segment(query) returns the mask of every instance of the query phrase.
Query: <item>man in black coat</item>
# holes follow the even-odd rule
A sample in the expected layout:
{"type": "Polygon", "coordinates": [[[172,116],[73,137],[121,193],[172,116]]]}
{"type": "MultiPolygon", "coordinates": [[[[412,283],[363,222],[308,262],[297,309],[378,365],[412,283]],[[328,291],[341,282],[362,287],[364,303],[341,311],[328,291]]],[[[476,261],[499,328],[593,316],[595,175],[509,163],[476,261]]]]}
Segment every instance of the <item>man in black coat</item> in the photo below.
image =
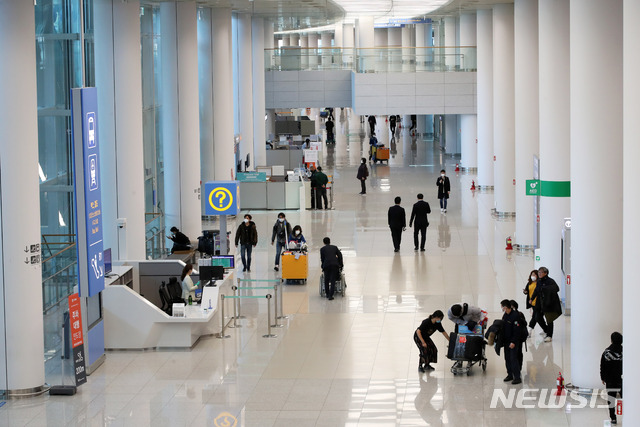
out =
{"type": "Polygon", "coordinates": [[[504,380],[505,382],[512,381],[512,384],[521,384],[521,367],[519,355],[522,353],[522,339],[519,335],[520,319],[518,312],[512,306],[510,300],[505,299],[501,301],[501,306],[504,313],[502,318],[503,322],[503,338],[505,363],[507,370],[507,376],[504,380]]]}
{"type": "Polygon", "coordinates": [[[174,253],[176,251],[183,251],[191,249],[191,243],[189,238],[176,227],[174,226],[170,228],[171,236],[167,236],[167,238],[173,241],[173,246],[170,253],[174,253]]]}
{"type": "Polygon", "coordinates": [[[326,236],[323,240],[325,246],[321,248],[320,253],[321,261],[321,265],[324,275],[324,279],[325,293],[329,300],[334,300],[333,295],[335,291],[335,284],[340,275],[340,271],[343,267],[343,259],[341,251],[335,246],[330,244],[330,238],[326,236]]]}
{"type": "Polygon", "coordinates": [[[370,136],[376,135],[375,134],[376,119],[374,115],[370,115],[369,114],[368,121],[370,128],[370,136]]]}
{"type": "Polygon", "coordinates": [[[541,312],[546,320],[546,329],[543,322],[539,322],[546,335],[544,342],[551,342],[553,336],[554,328],[553,321],[562,314],[562,305],[558,293],[560,290],[555,280],[548,276],[549,270],[545,267],[540,267],[538,271],[538,280],[536,288],[531,297],[530,301],[537,299],[537,304],[541,304],[541,312]]]}
{"type": "Polygon", "coordinates": [[[411,227],[415,219],[414,238],[414,250],[418,251],[418,237],[421,232],[420,251],[425,251],[426,235],[427,228],[429,224],[427,217],[427,214],[431,213],[430,206],[428,203],[423,200],[423,194],[421,193],[417,195],[418,201],[413,206],[409,226],[411,227]]]}
{"type": "Polygon", "coordinates": [[[611,334],[611,344],[602,354],[600,365],[600,374],[602,382],[606,385],[607,392],[610,397],[609,404],[609,408],[611,424],[617,424],[617,420],[614,402],[617,396],[618,392],[622,395],[623,351],[622,345],[623,337],[618,331],[611,334]]]}
{"type": "Polygon", "coordinates": [[[388,213],[388,224],[391,231],[394,248],[394,252],[399,252],[400,248],[401,240],[401,236],[402,232],[406,229],[406,217],[405,210],[400,206],[401,200],[400,196],[394,198],[395,205],[389,208],[388,213]]]}
{"type": "Polygon", "coordinates": [[[447,201],[449,197],[450,191],[450,181],[446,174],[445,169],[441,170],[441,176],[437,180],[436,184],[438,188],[438,198],[440,202],[440,206],[442,214],[447,212],[447,201]]]}
{"type": "Polygon", "coordinates": [[[357,175],[357,179],[360,181],[361,185],[361,192],[358,194],[366,194],[366,189],[365,182],[367,178],[369,175],[368,169],[366,163],[367,159],[365,158],[361,158],[361,164],[358,169],[357,175]]]}

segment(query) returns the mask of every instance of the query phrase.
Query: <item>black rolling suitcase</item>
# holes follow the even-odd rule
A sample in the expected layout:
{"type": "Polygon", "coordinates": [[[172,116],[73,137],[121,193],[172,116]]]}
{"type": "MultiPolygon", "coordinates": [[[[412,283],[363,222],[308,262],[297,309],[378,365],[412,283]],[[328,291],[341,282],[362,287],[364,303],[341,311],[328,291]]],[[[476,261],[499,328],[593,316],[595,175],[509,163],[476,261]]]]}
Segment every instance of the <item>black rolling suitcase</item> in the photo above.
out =
{"type": "Polygon", "coordinates": [[[483,355],[484,339],[482,335],[470,334],[463,334],[451,333],[450,338],[447,356],[450,360],[469,361],[479,361],[483,359],[483,355]]]}

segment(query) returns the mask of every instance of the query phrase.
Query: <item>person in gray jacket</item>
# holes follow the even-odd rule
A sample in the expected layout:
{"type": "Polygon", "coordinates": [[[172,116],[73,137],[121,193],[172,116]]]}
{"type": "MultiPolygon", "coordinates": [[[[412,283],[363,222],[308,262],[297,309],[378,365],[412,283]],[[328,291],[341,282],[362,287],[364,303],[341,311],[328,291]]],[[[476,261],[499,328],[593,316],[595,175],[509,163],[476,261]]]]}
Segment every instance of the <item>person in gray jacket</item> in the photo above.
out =
{"type": "MultiPolygon", "coordinates": [[[[449,319],[457,325],[465,325],[471,330],[473,330],[477,324],[484,324],[487,317],[487,313],[478,307],[472,306],[465,303],[458,303],[451,306],[447,314],[449,319]]],[[[457,326],[456,331],[457,333],[457,326]]]]}

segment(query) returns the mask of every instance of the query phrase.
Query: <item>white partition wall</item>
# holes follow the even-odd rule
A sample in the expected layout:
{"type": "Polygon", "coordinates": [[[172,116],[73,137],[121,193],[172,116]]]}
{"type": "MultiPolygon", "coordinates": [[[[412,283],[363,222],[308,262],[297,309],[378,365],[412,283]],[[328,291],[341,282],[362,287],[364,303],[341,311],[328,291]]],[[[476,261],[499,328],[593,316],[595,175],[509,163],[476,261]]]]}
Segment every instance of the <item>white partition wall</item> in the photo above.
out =
{"type": "Polygon", "coordinates": [[[501,4],[493,6],[493,102],[494,144],[495,166],[494,172],[495,192],[494,202],[496,211],[502,215],[510,215],[515,214],[515,187],[514,183],[515,175],[515,121],[514,110],[515,106],[514,89],[514,8],[513,4],[501,4]]]}
{"type": "Polygon", "coordinates": [[[515,243],[522,248],[532,248],[534,241],[534,197],[526,196],[525,188],[526,180],[533,178],[533,158],[538,152],[539,121],[538,64],[538,0],[516,0],[514,4],[515,52],[515,132],[516,222],[515,243]]]}
{"type": "MultiPolygon", "coordinates": [[[[633,183],[636,178],[637,159],[640,158],[640,145],[637,140],[640,133],[640,96],[640,81],[637,77],[637,71],[640,67],[640,58],[637,54],[637,47],[640,43],[640,26],[636,25],[640,17],[640,2],[633,0],[626,0],[622,3],[624,8],[623,75],[624,92],[623,131],[623,182],[633,183]]],[[[640,247],[637,243],[637,237],[640,233],[640,223],[637,219],[637,213],[640,209],[640,194],[634,185],[623,185],[623,301],[622,306],[623,328],[620,332],[629,336],[635,329],[637,321],[637,302],[640,298],[640,289],[637,285],[637,261],[640,257],[640,247]]],[[[640,402],[640,381],[623,381],[623,395],[627,402],[640,402]]],[[[633,357],[624,357],[623,371],[626,378],[640,378],[640,368],[633,357]]],[[[640,404],[624,406],[624,419],[631,420],[640,419],[640,404]]],[[[625,354],[636,354],[640,349],[640,342],[636,339],[626,339],[624,342],[625,354]]]]}
{"type": "Polygon", "coordinates": [[[570,54],[571,162],[572,270],[571,349],[571,382],[578,387],[598,388],[602,386],[597,369],[603,349],[610,345],[610,333],[622,329],[622,235],[623,207],[620,187],[623,183],[622,119],[623,79],[622,31],[623,19],[622,0],[596,0],[592,1],[572,0],[570,4],[570,54]],[[598,52],[599,62],[608,66],[593,67],[593,52],[598,52]],[[605,220],[600,209],[593,209],[594,196],[606,212],[605,220]],[[587,340],[585,333],[580,332],[586,323],[591,324],[587,340]],[[602,171],[602,179],[595,179],[594,171],[602,171]],[[594,313],[607,314],[598,316],[598,321],[593,322],[594,313]]]}
{"type": "Polygon", "coordinates": [[[478,188],[494,188],[494,163],[493,159],[494,153],[493,106],[493,34],[492,9],[477,10],[477,45],[478,65],[477,78],[478,86],[477,90],[478,120],[478,188]]]}
{"type": "Polygon", "coordinates": [[[571,217],[571,204],[569,194],[547,193],[548,183],[553,185],[570,181],[570,88],[569,59],[570,52],[569,39],[569,1],[539,0],[539,46],[545,46],[539,52],[539,89],[540,93],[539,128],[540,178],[544,183],[540,200],[540,233],[541,263],[554,272],[559,284],[561,281],[561,250],[560,241],[564,218],[571,217]]]}
{"type": "Polygon", "coordinates": [[[100,150],[102,167],[101,176],[103,183],[102,192],[104,223],[104,247],[110,247],[114,250],[113,257],[119,259],[145,259],[145,225],[142,105],[142,81],[140,43],[140,12],[139,3],[126,3],[116,0],[95,0],[94,13],[102,19],[96,19],[94,28],[96,85],[98,92],[98,107],[102,123],[98,130],[101,141],[100,150]],[[126,218],[126,226],[121,229],[116,226],[116,218],[126,218]]]}
{"type": "Polygon", "coordinates": [[[3,61],[0,67],[0,200],[0,272],[0,339],[2,343],[0,355],[0,389],[18,394],[42,390],[45,381],[44,362],[44,341],[42,293],[42,269],[40,263],[25,263],[24,248],[40,243],[40,195],[38,177],[38,138],[36,78],[35,19],[33,2],[15,1],[0,2],[0,57],[3,61]]]}

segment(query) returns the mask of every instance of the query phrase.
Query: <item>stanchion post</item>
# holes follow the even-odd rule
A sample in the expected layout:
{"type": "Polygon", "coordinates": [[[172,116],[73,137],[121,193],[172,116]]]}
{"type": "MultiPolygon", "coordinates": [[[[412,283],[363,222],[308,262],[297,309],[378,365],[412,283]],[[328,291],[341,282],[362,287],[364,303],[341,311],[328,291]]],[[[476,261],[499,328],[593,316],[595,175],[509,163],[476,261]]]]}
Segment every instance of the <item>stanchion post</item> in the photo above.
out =
{"type": "MultiPolygon", "coordinates": [[[[280,319],[287,319],[288,317],[283,314],[283,297],[284,281],[285,280],[281,279],[279,290],[280,290],[280,294],[279,299],[280,305],[279,314],[277,318],[280,319]]],[[[276,314],[278,314],[278,308],[276,305],[276,314]]]]}
{"type": "Polygon", "coordinates": [[[278,336],[276,335],[271,333],[271,298],[272,298],[271,294],[267,294],[266,296],[267,300],[267,308],[268,316],[267,320],[268,334],[262,336],[265,338],[273,338],[278,336]]]}
{"type": "MultiPolygon", "coordinates": [[[[240,298],[238,298],[237,307],[237,314],[235,317],[238,319],[245,319],[246,317],[242,315],[241,314],[241,307],[240,298]]],[[[241,280],[240,278],[237,278],[237,287],[240,288],[241,280]]],[[[237,293],[238,297],[240,292],[237,293]]]]}
{"type": "Polygon", "coordinates": [[[230,335],[225,335],[225,324],[224,305],[225,295],[221,293],[220,298],[221,306],[220,310],[221,314],[221,331],[217,336],[217,338],[223,339],[230,338],[230,335]]]}
{"type": "Polygon", "coordinates": [[[233,324],[227,327],[232,328],[238,328],[242,326],[237,324],[237,304],[241,304],[240,303],[238,296],[238,288],[237,286],[233,286],[231,287],[234,292],[233,311],[234,312],[233,319],[233,324]]]}
{"type": "Polygon", "coordinates": [[[278,284],[274,284],[273,288],[275,297],[274,298],[274,324],[270,326],[277,328],[280,328],[284,326],[278,323],[278,292],[279,292],[278,288],[279,288],[278,284]]]}

